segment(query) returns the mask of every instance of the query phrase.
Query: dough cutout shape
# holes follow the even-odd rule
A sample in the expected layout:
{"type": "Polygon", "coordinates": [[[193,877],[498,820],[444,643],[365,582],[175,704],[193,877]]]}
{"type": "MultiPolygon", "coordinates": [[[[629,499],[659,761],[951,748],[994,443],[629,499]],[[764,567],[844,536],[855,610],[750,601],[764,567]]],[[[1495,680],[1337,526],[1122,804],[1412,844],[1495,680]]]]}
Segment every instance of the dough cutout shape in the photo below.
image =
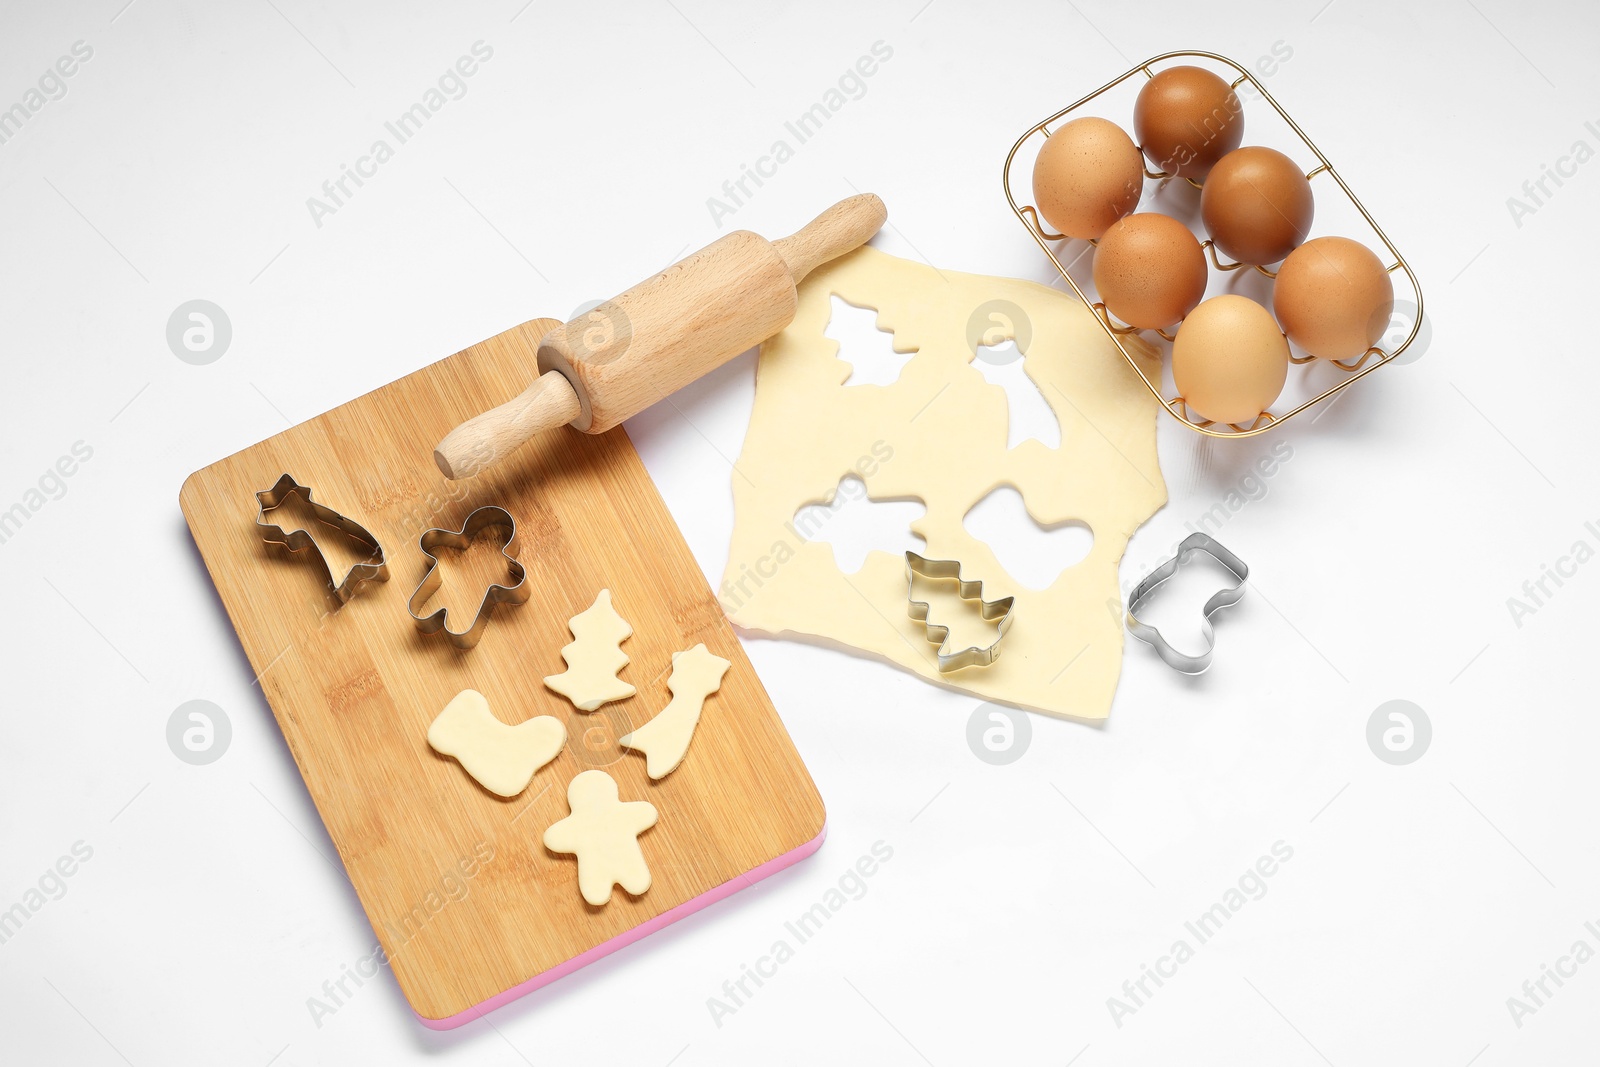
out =
{"type": "Polygon", "coordinates": [[[1093,531],[1081,523],[1068,522],[1046,527],[1033,519],[1020,493],[1010,486],[1000,486],[981,500],[963,517],[963,526],[969,533],[988,544],[1011,576],[1026,587],[1035,590],[1048,588],[1062,572],[1085,558],[1093,546],[1093,531]]]}
{"type": "Polygon", "coordinates": [[[844,384],[849,388],[892,385],[915,352],[897,348],[892,332],[879,327],[876,308],[855,306],[834,295],[830,303],[830,316],[826,331],[828,338],[840,344],[841,358],[849,364],[851,370],[844,384]]]}
{"type": "Polygon", "coordinates": [[[492,714],[485,696],[470,688],[457,694],[431,723],[427,736],[430,746],[440,754],[455,758],[469,775],[489,791],[503,797],[515,797],[527,787],[535,772],[560,754],[566,742],[566,727],[560,720],[546,714],[515,725],[507,725],[492,714]]]}
{"type": "Polygon", "coordinates": [[[805,502],[793,515],[792,529],[801,539],[828,543],[832,547],[835,564],[844,573],[853,574],[859,571],[871,551],[875,549],[898,555],[909,549],[920,553],[925,547],[920,539],[911,533],[912,522],[926,511],[920,501],[884,501],[872,499],[858,476],[853,473],[841,478],[823,500],[805,502]]]}
{"type": "Polygon", "coordinates": [[[554,852],[577,855],[579,889],[586,902],[597,907],[609,902],[614,884],[636,896],[649,890],[652,878],[636,836],[655,825],[659,816],[654,805],[644,801],[620,802],[616,782],[604,771],[592,769],[576,775],[569,784],[567,794],[571,814],[547,828],[543,836],[543,845],[554,852]]]}
{"type": "Polygon", "coordinates": [[[1015,448],[1027,439],[1036,439],[1048,448],[1057,448],[1060,444],[1060,424],[1038,384],[1026,372],[1023,352],[1014,340],[995,345],[979,345],[973,365],[981,373],[988,384],[1001,388],[1007,396],[1007,448],[1015,448]]]}
{"type": "Polygon", "coordinates": [[[702,642],[690,650],[673,653],[672,671],[667,684],[673,696],[667,706],[647,723],[619,739],[621,746],[645,753],[647,773],[652,780],[660,780],[673,771],[685,757],[700,718],[705,699],[719,689],[723,677],[731,665],[730,661],[710,653],[702,642]]]}
{"type": "MultiPolygon", "coordinates": [[[[1129,538],[1167,499],[1155,448],[1159,404],[1078,298],[1033,282],[959,273],[891,256],[868,245],[819,268],[802,281],[794,321],[761,347],[751,422],[733,478],[735,525],[719,597],[734,624],[752,632],[813,639],[880,657],[935,684],[1021,707],[1093,722],[1107,717],[1120,673],[1124,642],[1118,565],[1129,538]],[[872,551],[860,571],[845,575],[835,564],[831,546],[799,537],[791,525],[798,506],[822,498],[853,472],[875,500],[918,499],[928,510],[911,525],[929,558],[960,560],[964,573],[983,578],[987,598],[1016,596],[1017,621],[994,665],[941,675],[920,624],[908,616],[903,557],[872,551]],[[1003,568],[989,545],[966,530],[962,519],[974,505],[1002,485],[1015,487],[1033,518],[1044,527],[1079,521],[1094,534],[1089,553],[1040,590],[1026,588],[1003,568]],[[895,349],[915,351],[892,384],[870,388],[845,387],[851,368],[826,332],[832,297],[878,309],[878,326],[893,330],[895,349]],[[973,366],[979,344],[993,346],[1016,340],[1027,376],[1038,386],[1060,427],[1059,448],[1031,438],[1009,448],[1007,393],[973,366]],[[973,322],[987,328],[974,338],[973,322]]],[[[1150,379],[1160,381],[1160,355],[1132,334],[1123,341],[1150,379]]]]}
{"type": "Polygon", "coordinates": [[[575,640],[562,648],[561,653],[569,668],[564,673],[543,678],[546,685],[566,697],[581,711],[593,711],[605,703],[631,697],[636,691],[634,686],[617,678],[617,672],[630,662],[630,657],[620,649],[620,642],[632,635],[632,626],[614,610],[609,589],[602,589],[591,607],[571,618],[569,626],[575,640]]]}

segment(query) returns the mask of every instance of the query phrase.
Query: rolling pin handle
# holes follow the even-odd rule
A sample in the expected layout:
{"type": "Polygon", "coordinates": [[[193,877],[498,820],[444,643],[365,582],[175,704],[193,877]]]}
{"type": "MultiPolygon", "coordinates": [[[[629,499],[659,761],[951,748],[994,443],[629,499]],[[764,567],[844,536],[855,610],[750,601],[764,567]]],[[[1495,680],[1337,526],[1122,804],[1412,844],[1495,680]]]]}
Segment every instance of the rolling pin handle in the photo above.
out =
{"type": "Polygon", "coordinates": [[[581,413],[580,401],[569,380],[557,371],[543,373],[527,390],[510,401],[461,424],[448,434],[434,450],[434,461],[446,478],[453,480],[470,477],[491,466],[539,433],[569,423],[581,413]]]}
{"type": "Polygon", "coordinates": [[[815,268],[844,254],[867,242],[880,229],[888,217],[884,202],[875,194],[865,193],[850,197],[835,204],[794,234],[772,243],[775,249],[788,266],[793,282],[797,285],[815,268]]]}

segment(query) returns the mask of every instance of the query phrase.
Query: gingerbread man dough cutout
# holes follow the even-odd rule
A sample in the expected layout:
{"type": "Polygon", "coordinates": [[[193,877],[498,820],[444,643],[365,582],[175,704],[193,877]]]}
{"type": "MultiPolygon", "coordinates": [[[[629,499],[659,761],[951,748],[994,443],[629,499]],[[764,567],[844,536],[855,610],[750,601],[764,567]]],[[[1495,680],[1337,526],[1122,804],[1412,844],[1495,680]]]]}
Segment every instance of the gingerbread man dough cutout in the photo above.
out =
{"type": "Polygon", "coordinates": [[[491,711],[484,695],[470,688],[457,694],[431,723],[427,736],[430,746],[443,755],[455,758],[474,780],[501,797],[514,797],[525,789],[535,772],[560,754],[567,738],[564,724],[553,716],[542,715],[513,726],[500,721],[491,711]]]}
{"type": "Polygon", "coordinates": [[[631,625],[618,614],[613,606],[609,589],[602,589],[591,606],[571,619],[568,626],[576,639],[562,648],[561,653],[569,668],[561,674],[544,677],[546,686],[566,696],[580,711],[593,711],[605,703],[631,697],[636,691],[634,686],[617,678],[617,672],[631,660],[620,648],[620,642],[632,635],[631,625]]]}
{"type": "Polygon", "coordinates": [[[647,801],[620,802],[616,783],[605,771],[590,769],[574,777],[568,787],[569,816],[551,825],[543,834],[543,843],[548,850],[577,855],[579,889],[587,904],[601,907],[611,899],[613,885],[620,885],[629,893],[637,896],[649,890],[652,878],[636,836],[657,823],[657,809],[647,801]]]}
{"type": "Polygon", "coordinates": [[[700,717],[704,700],[718,689],[731,662],[709,652],[703,643],[689,650],[675,653],[672,657],[672,672],[667,684],[674,697],[663,710],[643,726],[620,738],[620,745],[645,753],[647,773],[652,780],[659,780],[674,770],[685,757],[700,717]]]}

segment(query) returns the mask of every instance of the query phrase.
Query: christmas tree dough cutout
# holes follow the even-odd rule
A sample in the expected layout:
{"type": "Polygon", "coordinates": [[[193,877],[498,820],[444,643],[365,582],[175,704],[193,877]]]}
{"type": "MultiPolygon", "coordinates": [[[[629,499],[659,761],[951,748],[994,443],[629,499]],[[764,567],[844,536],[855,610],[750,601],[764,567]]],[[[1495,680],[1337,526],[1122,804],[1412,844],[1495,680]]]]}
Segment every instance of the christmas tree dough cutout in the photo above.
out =
{"type": "Polygon", "coordinates": [[[634,686],[616,677],[617,672],[631,660],[620,648],[620,642],[632,635],[632,626],[614,610],[609,589],[602,589],[591,607],[573,617],[568,624],[575,640],[562,648],[561,653],[569,668],[561,674],[544,677],[548,687],[565,696],[581,711],[593,711],[605,703],[631,697],[636,691],[634,686]]]}
{"type": "Polygon", "coordinates": [[[566,741],[566,726],[553,716],[539,716],[514,726],[495,718],[484,695],[468,688],[455,696],[432,722],[427,735],[430,746],[440,754],[455,758],[472,778],[489,791],[503,797],[514,797],[525,789],[536,771],[559,755],[566,741]]]}
{"type": "Polygon", "coordinates": [[[705,698],[717,691],[726,672],[731,666],[731,662],[709,652],[703,643],[687,651],[673,653],[672,672],[667,684],[674,697],[663,710],[643,726],[620,738],[620,745],[645,753],[647,772],[651,780],[659,780],[673,771],[684,758],[698,723],[705,698]]]}
{"type": "Polygon", "coordinates": [[[569,816],[551,825],[543,834],[543,843],[548,850],[577,855],[579,889],[589,905],[600,906],[610,902],[613,885],[619,885],[630,894],[641,895],[651,887],[651,875],[636,836],[656,824],[658,814],[655,806],[645,801],[620,802],[617,784],[605,771],[590,769],[574,777],[568,787],[569,816]]]}

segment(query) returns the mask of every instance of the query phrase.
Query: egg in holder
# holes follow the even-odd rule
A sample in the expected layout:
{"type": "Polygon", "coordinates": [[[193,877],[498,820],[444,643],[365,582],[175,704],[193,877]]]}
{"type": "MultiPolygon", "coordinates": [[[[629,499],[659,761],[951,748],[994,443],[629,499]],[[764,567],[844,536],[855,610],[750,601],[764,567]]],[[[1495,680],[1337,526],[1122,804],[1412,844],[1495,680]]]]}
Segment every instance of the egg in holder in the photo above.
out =
{"type": "MultiPolygon", "coordinates": [[[[1319,404],[1402,354],[1419,335],[1424,297],[1412,270],[1328,160],[1247,68],[1212,52],[1177,51],[1151,58],[1027,130],[1007,155],[1002,179],[1009,204],[1076,295],[1094,310],[1109,338],[1171,416],[1194,431],[1212,437],[1237,438],[1258,435],[1319,404]],[[1136,331],[1170,342],[1172,386],[1145,371],[1121,340],[1136,331]],[[1081,110],[1127,84],[1139,86],[1129,135],[1124,126],[1081,110]],[[1255,142],[1258,133],[1238,95],[1241,87],[1259,96],[1249,115],[1264,115],[1263,102],[1282,119],[1282,150],[1255,142]],[[1312,237],[1314,222],[1332,208],[1346,213],[1341,229],[1367,230],[1360,240],[1335,232],[1312,237]],[[1397,323],[1393,278],[1400,273],[1411,287],[1410,321],[1397,323]],[[1093,248],[1093,300],[1071,270],[1093,248]],[[1148,178],[1157,182],[1151,201],[1167,201],[1167,210],[1140,207],[1148,178]],[[1033,160],[1030,194],[1018,201],[1018,171],[1025,181],[1030,152],[1033,160]],[[1251,285],[1272,287],[1256,298],[1233,291],[1251,285]],[[1191,216],[1207,234],[1202,241],[1179,215],[1191,216]],[[1220,279],[1227,288],[1207,298],[1207,288],[1220,279]],[[1290,153],[1315,162],[1306,170],[1290,153]],[[1285,383],[1301,395],[1286,400],[1285,383]],[[1172,61],[1206,60],[1205,67],[1172,61]]],[[[1276,64],[1264,56],[1263,76],[1276,64]]]]}

